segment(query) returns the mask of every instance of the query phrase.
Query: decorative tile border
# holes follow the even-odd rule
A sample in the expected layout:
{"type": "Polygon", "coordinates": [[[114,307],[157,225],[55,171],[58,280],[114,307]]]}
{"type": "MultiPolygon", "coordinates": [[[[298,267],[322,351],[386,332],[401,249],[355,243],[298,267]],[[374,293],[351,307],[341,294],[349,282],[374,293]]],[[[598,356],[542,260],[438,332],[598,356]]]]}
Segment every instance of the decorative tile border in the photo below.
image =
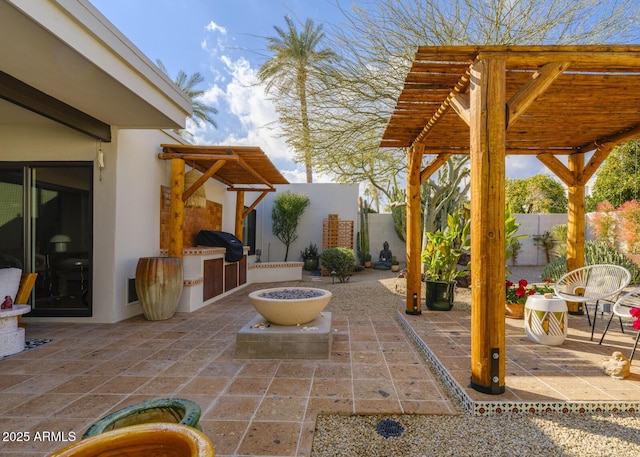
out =
{"type": "Polygon", "coordinates": [[[204,282],[204,278],[202,277],[198,277],[200,278],[192,279],[184,279],[183,281],[183,285],[186,286],[194,286],[200,284],[201,284],[204,282]]]}
{"type": "Polygon", "coordinates": [[[248,265],[248,269],[269,268],[300,268],[305,264],[302,262],[261,262],[259,263],[255,263],[248,265]]]}
{"type": "Polygon", "coordinates": [[[403,314],[399,312],[397,316],[400,323],[417,345],[425,357],[433,366],[438,375],[449,390],[461,403],[464,410],[474,416],[491,416],[505,414],[518,414],[522,413],[535,414],[554,413],[575,414],[612,413],[635,413],[640,411],[640,402],[601,401],[593,402],[586,401],[528,402],[506,401],[474,401],[465,390],[451,375],[440,361],[415,331],[403,314]]]}
{"type": "MultiPolygon", "coordinates": [[[[226,250],[225,248],[219,247],[202,248],[196,247],[183,248],[183,256],[192,256],[200,255],[198,256],[221,254],[225,254],[226,250]]],[[[168,256],[169,249],[160,249],[160,256],[168,256]]]]}

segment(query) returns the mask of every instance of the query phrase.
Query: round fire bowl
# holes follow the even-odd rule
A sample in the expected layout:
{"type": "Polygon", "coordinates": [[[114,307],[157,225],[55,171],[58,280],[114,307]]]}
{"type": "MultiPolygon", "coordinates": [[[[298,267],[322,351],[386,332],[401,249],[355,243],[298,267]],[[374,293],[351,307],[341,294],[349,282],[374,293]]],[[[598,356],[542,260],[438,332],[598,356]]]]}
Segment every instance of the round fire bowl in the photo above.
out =
{"type": "Polygon", "coordinates": [[[257,290],[249,294],[249,299],[256,311],[269,322],[276,325],[290,326],[308,323],[317,317],[325,308],[332,296],[331,292],[323,289],[303,287],[280,287],[274,288],[257,290]]]}

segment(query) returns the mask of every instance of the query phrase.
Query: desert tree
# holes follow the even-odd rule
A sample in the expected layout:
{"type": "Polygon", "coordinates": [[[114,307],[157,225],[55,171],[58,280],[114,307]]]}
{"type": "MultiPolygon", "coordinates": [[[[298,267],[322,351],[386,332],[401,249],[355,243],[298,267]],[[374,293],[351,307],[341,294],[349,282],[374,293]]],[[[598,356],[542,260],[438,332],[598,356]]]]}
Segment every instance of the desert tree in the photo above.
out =
{"type": "Polygon", "coordinates": [[[278,194],[274,200],[272,211],[272,233],[284,244],[286,248],[284,259],[285,263],[288,257],[289,247],[298,238],[297,229],[299,221],[306,208],[310,203],[309,197],[303,194],[287,191],[278,194]]]}
{"type": "Polygon", "coordinates": [[[342,8],[343,22],[334,24],[330,34],[330,46],[340,57],[330,71],[325,74],[311,113],[315,117],[314,156],[316,170],[335,174],[340,182],[368,181],[391,200],[394,178],[402,180],[406,165],[406,150],[379,149],[380,140],[394,108],[418,46],[451,45],[487,45],[580,44],[637,42],[640,32],[637,24],[640,17],[640,4],[635,0],[614,0],[599,2],[591,0],[428,0],[355,0],[349,10],[342,8]]]}

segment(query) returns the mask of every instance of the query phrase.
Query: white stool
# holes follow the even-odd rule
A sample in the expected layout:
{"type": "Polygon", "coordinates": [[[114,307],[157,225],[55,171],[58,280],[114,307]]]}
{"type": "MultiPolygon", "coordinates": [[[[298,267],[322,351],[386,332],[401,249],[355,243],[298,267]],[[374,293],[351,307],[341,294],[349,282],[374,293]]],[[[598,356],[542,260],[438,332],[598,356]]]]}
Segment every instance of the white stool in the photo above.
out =
{"type": "Polygon", "coordinates": [[[12,308],[0,310],[0,357],[11,355],[25,350],[25,332],[24,328],[18,327],[18,316],[29,312],[32,308],[28,305],[16,305],[14,304],[12,308]]]}
{"type": "Polygon", "coordinates": [[[535,294],[528,297],[525,306],[525,331],[528,339],[534,342],[547,345],[561,345],[566,338],[568,330],[568,311],[566,302],[558,297],[554,296],[535,294]]]}

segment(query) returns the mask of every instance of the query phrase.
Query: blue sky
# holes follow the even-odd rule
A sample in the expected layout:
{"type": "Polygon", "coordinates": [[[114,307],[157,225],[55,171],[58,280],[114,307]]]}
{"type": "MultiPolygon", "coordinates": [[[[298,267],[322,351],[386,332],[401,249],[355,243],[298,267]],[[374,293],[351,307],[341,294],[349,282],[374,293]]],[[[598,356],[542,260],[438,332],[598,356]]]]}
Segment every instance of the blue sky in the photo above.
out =
{"type": "MultiPolygon", "coordinates": [[[[200,72],[206,81],[199,87],[207,92],[204,101],[217,109],[219,113],[215,117],[217,129],[207,124],[196,124],[189,120],[188,127],[194,134],[195,144],[260,146],[290,182],[305,182],[304,168],[291,160],[293,153],[280,136],[275,109],[264,93],[263,87],[257,84],[256,74],[265,59],[266,37],[275,36],[274,25],[285,27],[284,16],[288,15],[301,24],[309,17],[317,24],[324,24],[326,31],[344,19],[337,5],[346,10],[351,8],[352,0],[88,0],[103,14],[152,61],[159,59],[163,61],[172,80],[180,69],[189,74],[200,72]]],[[[535,157],[514,156],[507,160],[506,169],[508,177],[527,177],[540,172],[551,174],[535,157]]],[[[314,174],[314,182],[329,182],[332,178],[314,174]]]]}
{"type": "MultiPolygon", "coordinates": [[[[264,94],[264,88],[256,85],[256,73],[265,60],[266,36],[275,36],[274,25],[285,27],[284,16],[288,15],[301,23],[310,17],[316,24],[340,22],[342,16],[333,0],[88,0],[152,61],[163,60],[172,80],[180,69],[190,75],[199,71],[206,81],[198,87],[206,91],[205,102],[219,110],[214,117],[218,126],[188,124],[197,144],[236,145],[260,146],[291,182],[305,182],[304,169],[291,161],[292,153],[282,138],[278,137],[277,117],[274,107],[264,94]]],[[[349,9],[350,1],[339,0],[341,6],[349,9]]],[[[314,176],[315,181],[329,181],[327,177],[314,176]]]]}

